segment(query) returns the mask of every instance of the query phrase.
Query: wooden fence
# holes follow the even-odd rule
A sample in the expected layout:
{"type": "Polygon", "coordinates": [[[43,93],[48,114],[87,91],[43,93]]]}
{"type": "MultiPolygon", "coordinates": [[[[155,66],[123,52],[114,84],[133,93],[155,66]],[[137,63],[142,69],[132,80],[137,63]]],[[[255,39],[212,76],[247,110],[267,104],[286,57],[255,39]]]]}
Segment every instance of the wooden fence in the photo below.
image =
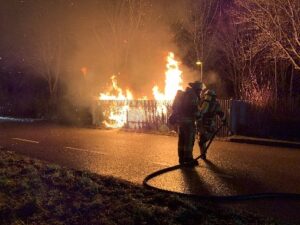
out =
{"type": "MultiPolygon", "coordinates": [[[[124,127],[128,129],[137,130],[156,130],[167,131],[171,129],[167,123],[168,118],[171,113],[171,107],[172,101],[141,100],[136,100],[122,101],[118,100],[114,101],[110,100],[103,100],[99,102],[98,108],[97,112],[103,112],[103,116],[102,119],[107,120],[109,116],[109,112],[114,111],[121,114],[123,113],[122,117],[124,117],[125,121],[124,127]],[[126,108],[126,111],[123,109],[126,108]]],[[[226,114],[229,119],[230,115],[231,100],[219,100],[220,103],[223,110],[226,114]]],[[[229,127],[223,127],[218,134],[220,136],[226,136],[230,135],[229,127]]],[[[219,120],[216,120],[217,126],[221,125],[219,120]]]]}

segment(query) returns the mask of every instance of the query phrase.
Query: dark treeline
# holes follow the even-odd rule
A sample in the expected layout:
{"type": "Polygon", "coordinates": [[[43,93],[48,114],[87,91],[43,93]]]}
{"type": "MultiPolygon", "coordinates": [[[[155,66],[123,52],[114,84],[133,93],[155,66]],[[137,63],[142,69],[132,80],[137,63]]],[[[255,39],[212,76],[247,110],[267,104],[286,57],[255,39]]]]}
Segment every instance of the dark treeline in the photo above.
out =
{"type": "Polygon", "coordinates": [[[270,105],[275,108],[283,102],[296,102],[300,95],[300,0],[283,1],[271,0],[170,0],[163,1],[147,0],[87,0],[13,0],[9,1],[1,0],[0,13],[0,102],[3,106],[8,104],[25,108],[34,116],[40,116],[57,111],[57,105],[69,103],[80,105],[89,106],[91,102],[105,87],[111,75],[116,74],[123,87],[129,88],[138,94],[150,96],[151,89],[155,83],[164,84],[163,72],[165,64],[163,57],[169,51],[174,51],[185,66],[184,71],[186,79],[199,79],[203,69],[203,80],[208,86],[216,89],[220,97],[248,100],[262,106],[270,105]],[[197,61],[202,63],[197,65],[197,61]]]}

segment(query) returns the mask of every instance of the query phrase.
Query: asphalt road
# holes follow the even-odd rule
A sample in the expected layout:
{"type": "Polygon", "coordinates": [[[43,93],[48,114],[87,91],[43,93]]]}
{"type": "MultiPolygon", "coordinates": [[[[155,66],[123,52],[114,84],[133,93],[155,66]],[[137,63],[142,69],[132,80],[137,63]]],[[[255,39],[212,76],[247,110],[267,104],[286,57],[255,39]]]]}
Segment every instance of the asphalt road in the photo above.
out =
{"type": "MultiPolygon", "coordinates": [[[[5,147],[22,154],[74,168],[88,170],[99,174],[110,175],[140,184],[146,175],[157,170],[177,164],[177,137],[126,132],[114,130],[107,130],[66,127],[41,123],[0,123],[0,146],[5,147]]],[[[228,142],[214,141],[211,146],[208,153],[208,162],[201,161],[199,166],[193,169],[185,169],[172,172],[155,179],[152,184],[162,188],[175,191],[205,195],[230,195],[275,192],[300,193],[300,149],[294,149],[242,144],[228,142]]],[[[300,224],[300,200],[272,199],[274,200],[261,200],[227,203],[225,205],[248,210],[261,214],[274,217],[284,221],[300,224]]],[[[199,149],[195,145],[194,156],[199,155],[199,149]]]]}

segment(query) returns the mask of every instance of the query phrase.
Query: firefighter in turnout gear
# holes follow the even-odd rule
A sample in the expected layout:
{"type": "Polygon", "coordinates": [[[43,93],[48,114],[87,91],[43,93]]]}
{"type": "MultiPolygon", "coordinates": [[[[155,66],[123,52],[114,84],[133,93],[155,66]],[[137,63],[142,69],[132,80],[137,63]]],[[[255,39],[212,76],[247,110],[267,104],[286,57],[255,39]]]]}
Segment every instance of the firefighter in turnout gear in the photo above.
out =
{"type": "Polygon", "coordinates": [[[177,120],[179,138],[178,139],[178,150],[179,164],[187,166],[194,166],[199,164],[193,159],[193,155],[192,153],[195,140],[196,130],[196,121],[200,114],[200,95],[202,90],[203,84],[199,81],[195,81],[197,82],[190,83],[184,92],[178,93],[181,98],[180,103],[176,108],[174,104],[180,102],[175,99],[173,105],[173,110],[176,111],[178,115],[176,116],[177,120]],[[177,108],[177,110],[174,109],[177,108]]]}
{"type": "Polygon", "coordinates": [[[213,90],[207,90],[204,95],[204,99],[202,103],[201,104],[200,109],[201,113],[200,118],[197,122],[197,130],[199,137],[199,146],[201,154],[200,158],[204,159],[205,161],[207,151],[206,146],[207,142],[212,138],[213,138],[213,135],[216,130],[216,123],[215,121],[217,114],[221,120],[225,125],[226,123],[226,116],[224,112],[222,110],[220,104],[216,99],[217,96],[215,91],[213,90]]]}

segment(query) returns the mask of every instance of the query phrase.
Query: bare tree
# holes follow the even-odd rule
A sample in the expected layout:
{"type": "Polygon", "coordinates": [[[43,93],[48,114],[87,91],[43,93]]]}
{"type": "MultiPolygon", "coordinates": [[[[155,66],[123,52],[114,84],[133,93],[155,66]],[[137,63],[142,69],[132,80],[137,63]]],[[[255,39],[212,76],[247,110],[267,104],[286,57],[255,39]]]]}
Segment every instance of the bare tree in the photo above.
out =
{"type": "Polygon", "coordinates": [[[220,13],[220,5],[219,0],[213,0],[209,1],[203,0],[189,0],[187,4],[187,10],[186,8],[187,15],[187,19],[183,26],[187,33],[190,37],[191,44],[191,48],[193,49],[195,57],[194,62],[200,59],[201,63],[201,67],[203,67],[203,63],[205,64],[210,56],[211,52],[213,52],[214,48],[214,36],[216,32],[215,26],[217,22],[217,18],[220,13]]]}
{"type": "Polygon", "coordinates": [[[56,106],[58,88],[63,75],[64,66],[66,65],[67,55],[70,51],[69,46],[70,42],[68,38],[68,34],[66,22],[66,14],[67,2],[56,0],[52,0],[47,2],[42,1],[38,1],[33,4],[27,4],[27,10],[32,13],[24,20],[23,31],[25,36],[24,45],[26,45],[25,49],[23,53],[27,64],[39,75],[46,80],[48,85],[49,97],[50,97],[49,101],[50,111],[56,106]]]}
{"type": "Polygon", "coordinates": [[[52,37],[49,35],[45,34],[38,39],[36,43],[37,47],[35,51],[35,55],[34,67],[44,78],[47,81],[49,90],[50,97],[54,98],[57,93],[58,84],[59,82],[62,70],[62,63],[63,48],[65,41],[61,31],[58,31],[56,37],[52,37]]]}
{"type": "Polygon", "coordinates": [[[258,45],[262,42],[257,41],[256,30],[243,24],[236,23],[236,9],[229,6],[223,13],[224,23],[219,24],[220,30],[218,33],[219,45],[220,51],[222,55],[220,62],[224,74],[223,78],[227,79],[232,85],[234,92],[234,96],[239,99],[243,99],[252,101],[258,104],[264,104],[271,99],[275,83],[273,80],[270,80],[270,66],[267,66],[273,58],[268,57],[271,50],[271,46],[264,43],[264,45],[258,45]]]}
{"type": "Polygon", "coordinates": [[[262,41],[269,43],[273,47],[279,49],[283,56],[290,60],[296,70],[300,70],[300,37],[299,39],[300,31],[300,0],[287,0],[283,1],[279,0],[236,0],[236,4],[240,7],[241,11],[239,18],[239,22],[249,26],[249,25],[256,29],[258,38],[262,41]]]}
{"type": "Polygon", "coordinates": [[[213,36],[215,32],[215,30],[212,25],[216,22],[216,18],[219,12],[219,0],[207,1],[203,0],[201,1],[192,1],[190,5],[189,13],[191,14],[192,22],[189,27],[187,25],[189,31],[193,38],[193,43],[196,54],[198,59],[200,59],[204,61],[208,54],[205,56],[206,51],[211,50],[210,46],[212,43],[213,36]]]}
{"type": "Polygon", "coordinates": [[[241,27],[236,26],[226,29],[221,32],[219,38],[221,43],[220,48],[222,55],[225,60],[222,60],[223,68],[228,68],[226,75],[224,78],[232,83],[234,92],[235,98],[240,99],[247,98],[249,101],[248,90],[250,80],[254,80],[253,75],[257,65],[256,61],[257,55],[253,51],[253,41],[251,35],[247,34],[247,30],[246,30],[241,27]]]}
{"type": "Polygon", "coordinates": [[[113,73],[118,73],[127,66],[129,56],[133,46],[142,28],[143,22],[149,6],[149,0],[121,0],[119,1],[101,1],[96,3],[98,8],[93,27],[93,32],[96,38],[98,45],[104,54],[113,59],[109,61],[113,63],[113,73]]]}
{"type": "MultiPolygon", "coordinates": [[[[238,23],[242,24],[255,30],[256,42],[256,47],[257,51],[268,46],[269,48],[269,58],[273,58],[275,62],[282,60],[286,61],[287,59],[293,65],[295,70],[300,70],[300,0],[287,0],[283,1],[279,0],[236,0],[236,3],[239,8],[236,19],[238,23]]],[[[290,97],[292,96],[293,88],[294,73],[291,73],[289,88],[290,97]]]]}
{"type": "Polygon", "coordinates": [[[224,76],[225,79],[232,83],[233,87],[234,93],[235,98],[239,99],[241,96],[241,92],[242,78],[247,68],[248,60],[244,49],[242,43],[242,33],[237,29],[235,29],[230,32],[226,31],[221,33],[220,40],[223,45],[221,45],[221,52],[225,60],[222,60],[223,63],[222,68],[228,68],[227,71],[226,76],[224,76]]]}

